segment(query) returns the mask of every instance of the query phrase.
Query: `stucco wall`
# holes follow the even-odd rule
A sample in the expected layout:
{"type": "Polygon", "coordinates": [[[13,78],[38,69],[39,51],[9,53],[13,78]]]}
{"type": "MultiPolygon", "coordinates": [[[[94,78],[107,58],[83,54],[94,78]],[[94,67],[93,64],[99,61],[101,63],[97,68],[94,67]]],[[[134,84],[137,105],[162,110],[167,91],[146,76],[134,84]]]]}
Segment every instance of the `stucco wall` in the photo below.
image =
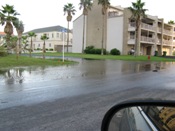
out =
{"type": "Polygon", "coordinates": [[[82,51],[82,41],[83,37],[82,39],[83,35],[83,15],[82,15],[76,19],[73,23],[73,29],[74,27],[73,32],[73,39],[72,52],[75,53],[81,53],[82,51]]]}
{"type": "Polygon", "coordinates": [[[114,48],[117,48],[122,54],[123,36],[123,17],[121,16],[122,17],[117,17],[109,18],[107,24],[108,29],[107,30],[107,51],[109,51],[114,48]]]}
{"type": "MultiPolygon", "coordinates": [[[[98,0],[94,0],[93,6],[91,10],[88,12],[87,23],[87,46],[91,46],[92,45],[96,47],[94,48],[101,48],[102,46],[102,25],[103,19],[101,10],[102,6],[100,5],[98,5],[98,0]]],[[[105,39],[104,41],[104,48],[105,46],[105,39]]]]}

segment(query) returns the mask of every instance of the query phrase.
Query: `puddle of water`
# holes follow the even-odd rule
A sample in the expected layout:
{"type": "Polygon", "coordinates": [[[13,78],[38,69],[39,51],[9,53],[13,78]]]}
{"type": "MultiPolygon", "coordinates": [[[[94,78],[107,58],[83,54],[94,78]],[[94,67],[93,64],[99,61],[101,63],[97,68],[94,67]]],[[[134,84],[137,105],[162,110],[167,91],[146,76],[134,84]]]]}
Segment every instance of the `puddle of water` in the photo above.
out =
{"type": "Polygon", "coordinates": [[[155,72],[166,68],[170,66],[175,63],[159,63],[155,62],[151,63],[147,62],[139,62],[108,60],[89,60],[81,59],[71,58],[71,60],[75,60],[79,62],[79,63],[80,64],[55,67],[29,67],[15,68],[0,70],[0,85],[8,85],[28,83],[36,82],[41,81],[46,81],[62,79],[69,79],[75,77],[85,77],[89,76],[89,77],[98,75],[103,76],[113,74],[117,74],[121,75],[131,73],[136,73],[149,71],[153,71],[155,72]]]}

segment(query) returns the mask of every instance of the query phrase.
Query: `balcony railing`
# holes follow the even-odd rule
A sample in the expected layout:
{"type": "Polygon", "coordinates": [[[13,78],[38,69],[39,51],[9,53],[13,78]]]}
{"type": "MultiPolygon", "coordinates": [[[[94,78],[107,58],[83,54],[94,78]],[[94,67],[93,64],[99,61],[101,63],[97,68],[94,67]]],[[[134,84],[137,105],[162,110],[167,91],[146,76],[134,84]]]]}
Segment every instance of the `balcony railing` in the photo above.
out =
{"type": "Polygon", "coordinates": [[[173,35],[171,31],[169,30],[164,29],[164,34],[166,34],[173,35]]]}
{"type": "MultiPolygon", "coordinates": [[[[163,40],[163,44],[166,45],[172,45],[172,40],[163,40]]],[[[161,44],[161,39],[159,39],[158,38],[157,43],[161,44]]]]}
{"type": "Polygon", "coordinates": [[[172,45],[172,40],[163,40],[163,44],[166,45],[172,45]]]}
{"type": "Polygon", "coordinates": [[[129,25],[129,27],[136,27],[136,23],[134,22],[130,22],[129,25]]]}
{"type": "Polygon", "coordinates": [[[141,24],[141,28],[147,29],[150,30],[155,30],[154,26],[148,24],[142,23],[141,24]]]}
{"type": "Polygon", "coordinates": [[[155,42],[154,38],[147,37],[145,36],[141,36],[141,41],[149,42],[154,43],[155,42]]]}
{"type": "Polygon", "coordinates": [[[128,39],[135,39],[135,36],[134,35],[130,35],[130,38],[128,39]]]}

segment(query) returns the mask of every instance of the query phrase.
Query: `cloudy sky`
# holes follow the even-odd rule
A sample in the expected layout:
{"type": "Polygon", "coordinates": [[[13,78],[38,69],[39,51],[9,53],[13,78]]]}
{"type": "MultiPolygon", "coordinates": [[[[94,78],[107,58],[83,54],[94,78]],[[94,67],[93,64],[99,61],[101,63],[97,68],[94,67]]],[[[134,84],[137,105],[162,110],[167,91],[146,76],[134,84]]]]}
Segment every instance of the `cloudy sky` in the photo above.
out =
{"type": "MultiPolygon", "coordinates": [[[[14,5],[15,9],[21,14],[18,18],[24,22],[25,26],[25,32],[33,29],[51,26],[60,25],[65,27],[67,26],[66,17],[63,12],[63,6],[68,3],[73,3],[77,11],[75,16],[73,16],[73,20],[77,18],[77,17],[83,12],[79,10],[79,1],[81,0],[0,0],[0,9],[2,9],[1,6],[6,4],[13,5],[14,5]]],[[[175,0],[141,0],[146,3],[145,4],[145,8],[150,10],[146,13],[152,15],[157,16],[160,18],[164,18],[166,22],[170,20],[175,20],[175,0]]],[[[131,6],[131,2],[135,2],[137,0],[110,0],[111,5],[115,6],[120,5],[123,7],[126,7],[131,6]]],[[[1,25],[0,27],[0,31],[3,31],[3,27],[1,25]]],[[[72,27],[72,22],[70,25],[71,29],[72,27]]]]}

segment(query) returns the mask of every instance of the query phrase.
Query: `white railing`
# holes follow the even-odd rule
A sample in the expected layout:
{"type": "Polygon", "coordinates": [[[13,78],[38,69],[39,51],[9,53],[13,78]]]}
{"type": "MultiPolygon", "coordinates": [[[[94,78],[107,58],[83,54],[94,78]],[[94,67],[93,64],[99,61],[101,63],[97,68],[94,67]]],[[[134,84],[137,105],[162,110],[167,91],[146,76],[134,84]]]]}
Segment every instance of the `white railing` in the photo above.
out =
{"type": "Polygon", "coordinates": [[[173,35],[171,31],[169,30],[164,29],[164,33],[166,34],[173,35]]]}
{"type": "Polygon", "coordinates": [[[172,40],[163,40],[163,44],[168,45],[172,45],[172,40]]]}
{"type": "Polygon", "coordinates": [[[135,36],[134,35],[130,35],[130,39],[135,39],[135,36]]]}
{"type": "Polygon", "coordinates": [[[134,22],[130,22],[129,25],[129,27],[136,27],[136,23],[134,22]]]}
{"type": "Polygon", "coordinates": [[[148,24],[142,23],[141,24],[141,28],[152,30],[155,30],[154,26],[148,24]]]}
{"type": "Polygon", "coordinates": [[[154,43],[155,42],[154,38],[147,37],[145,36],[141,36],[141,41],[144,41],[154,43]]]}

